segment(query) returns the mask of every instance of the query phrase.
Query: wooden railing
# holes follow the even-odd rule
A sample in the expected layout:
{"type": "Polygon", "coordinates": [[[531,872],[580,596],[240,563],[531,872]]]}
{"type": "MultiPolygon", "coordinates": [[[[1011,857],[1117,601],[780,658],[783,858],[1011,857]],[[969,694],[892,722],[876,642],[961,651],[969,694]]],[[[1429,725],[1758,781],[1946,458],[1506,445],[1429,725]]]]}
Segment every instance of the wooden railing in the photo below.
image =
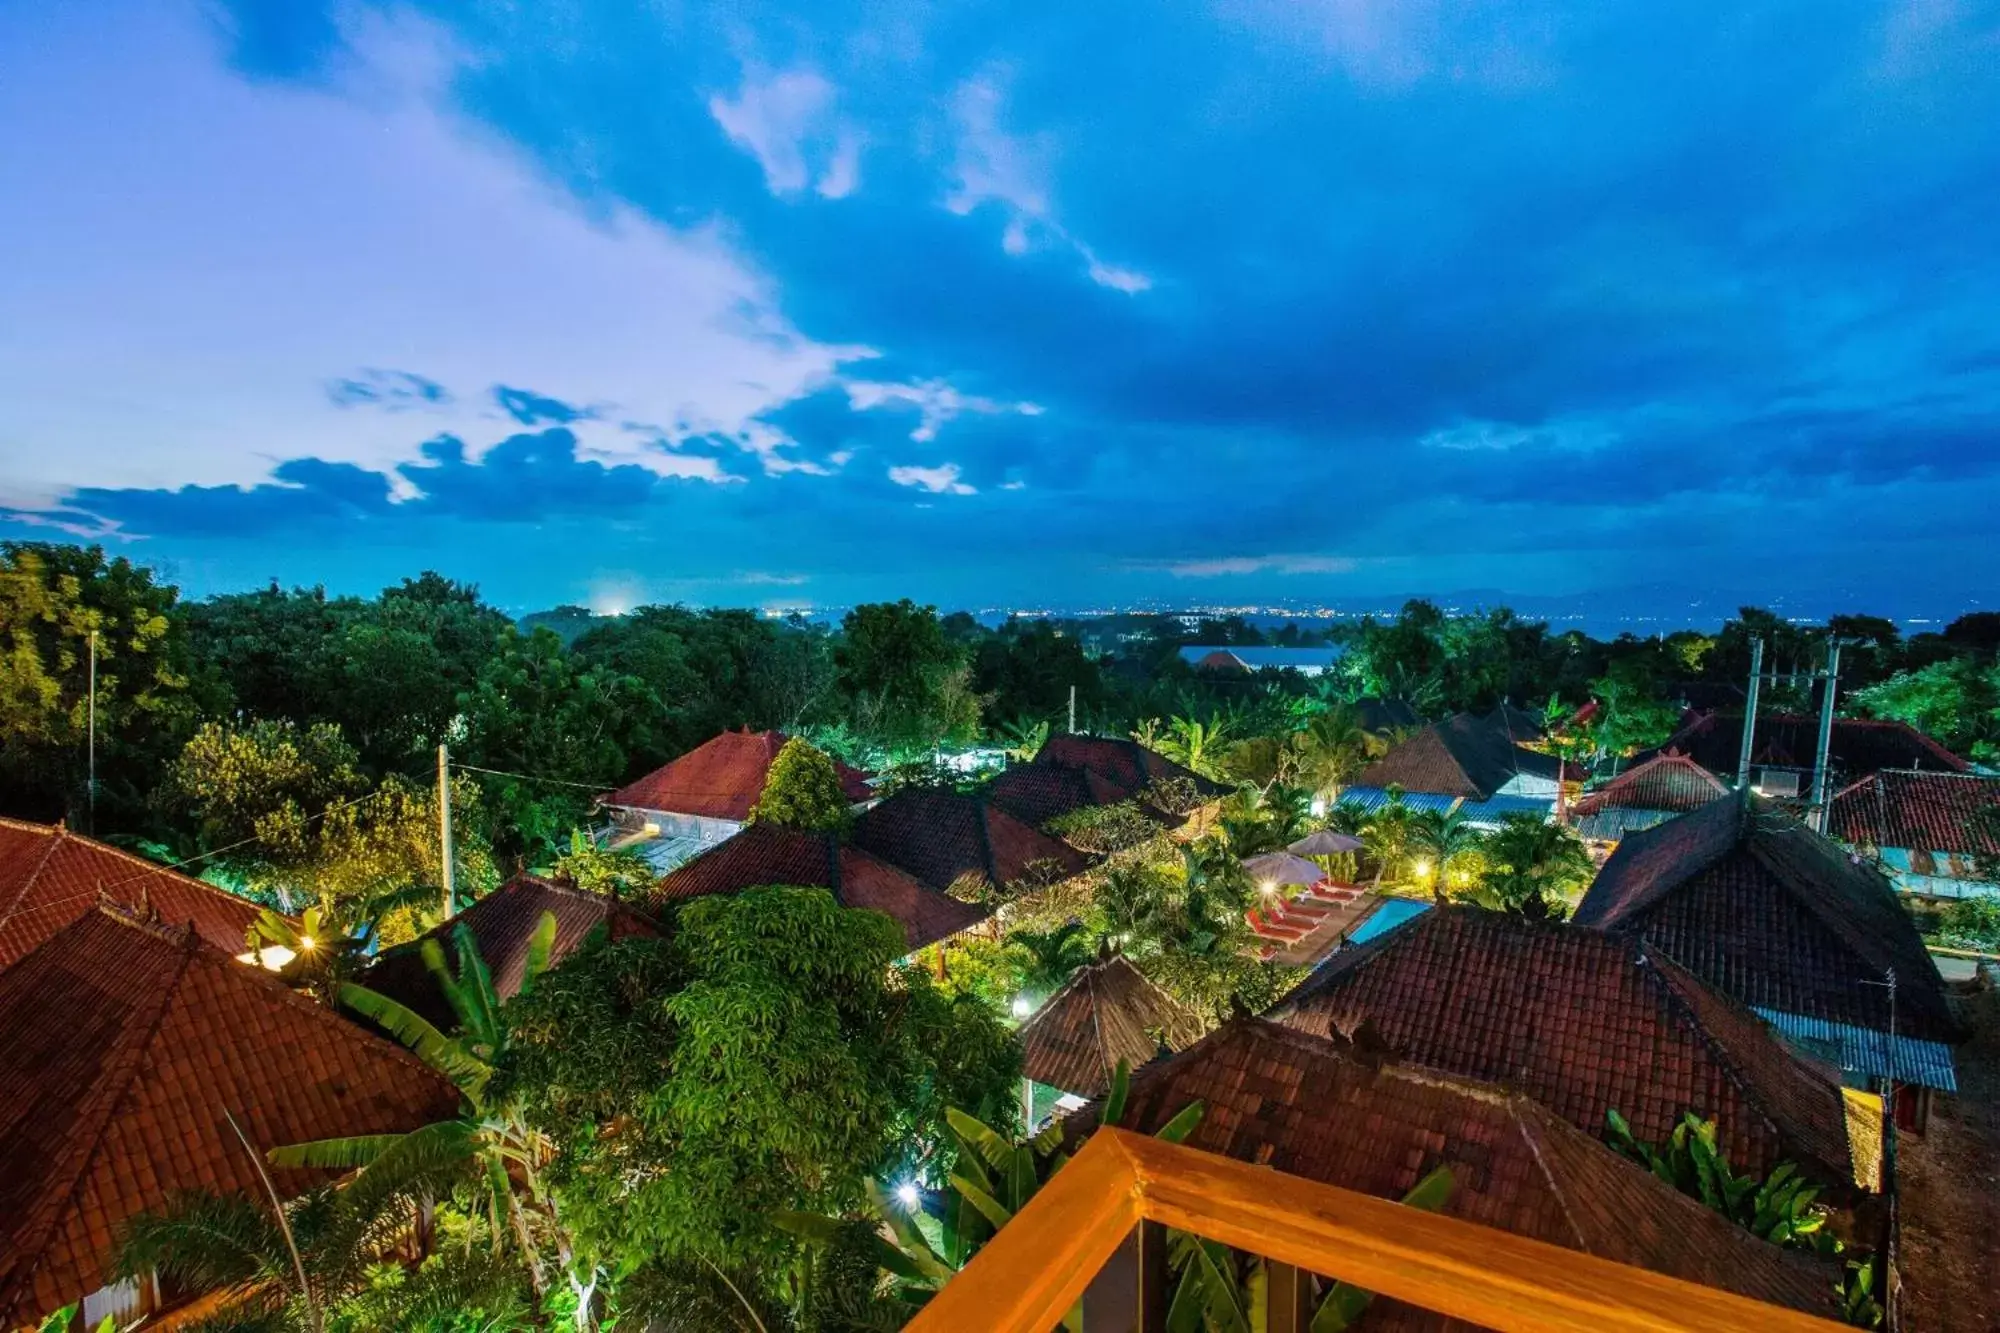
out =
{"type": "Polygon", "coordinates": [[[1711,1288],[1125,1131],[1105,1127],[1094,1136],[917,1316],[909,1333],[1048,1333],[1076,1305],[1095,1275],[1139,1226],[1140,1331],[1160,1327],[1164,1226],[1191,1232],[1265,1258],[1291,1271],[1341,1279],[1388,1298],[1505,1331],[1713,1330],[1719,1333],[1829,1333],[1844,1326],[1711,1288]]]}

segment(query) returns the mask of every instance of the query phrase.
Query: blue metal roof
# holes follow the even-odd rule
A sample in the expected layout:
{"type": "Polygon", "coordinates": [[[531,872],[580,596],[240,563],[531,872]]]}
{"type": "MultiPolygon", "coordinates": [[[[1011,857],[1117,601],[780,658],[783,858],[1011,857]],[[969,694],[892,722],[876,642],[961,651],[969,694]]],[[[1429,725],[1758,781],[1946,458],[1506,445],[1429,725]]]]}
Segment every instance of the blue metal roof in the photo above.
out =
{"type": "Polygon", "coordinates": [[[1853,1072],[1955,1093],[1955,1069],[1951,1048],[1943,1043],[1888,1033],[1756,1006],[1754,1012],[1791,1040],[1853,1072]]]}
{"type": "MultiPolygon", "coordinates": [[[[1337,803],[1352,803],[1370,812],[1389,802],[1389,795],[1387,789],[1368,787],[1346,787],[1341,790],[1337,803]]],[[[1450,810],[1461,798],[1451,795],[1408,792],[1403,794],[1403,803],[1413,810],[1450,810]]]]}
{"type": "MultiPolygon", "coordinates": [[[[1402,798],[1404,805],[1413,810],[1457,810],[1470,822],[1496,824],[1508,814],[1523,813],[1547,817],[1555,805],[1553,797],[1535,797],[1512,795],[1498,795],[1481,802],[1466,801],[1454,795],[1414,792],[1405,792],[1402,798]]],[[[1389,802],[1387,788],[1357,787],[1342,788],[1339,800],[1357,805],[1371,812],[1389,802]]]]}

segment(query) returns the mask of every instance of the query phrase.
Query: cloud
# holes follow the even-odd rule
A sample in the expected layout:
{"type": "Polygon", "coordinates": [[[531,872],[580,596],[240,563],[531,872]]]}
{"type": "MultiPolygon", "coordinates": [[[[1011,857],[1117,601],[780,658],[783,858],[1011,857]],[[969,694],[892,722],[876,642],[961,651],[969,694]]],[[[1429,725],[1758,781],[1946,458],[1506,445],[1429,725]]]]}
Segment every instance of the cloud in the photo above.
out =
{"type": "Polygon", "coordinates": [[[795,195],[811,187],[821,198],[839,199],[853,193],[860,181],[861,135],[834,112],[837,91],[823,76],[805,68],[766,75],[748,68],[736,97],[711,96],[709,111],[729,139],[757,159],[772,195],[795,195]]]}
{"type": "Polygon", "coordinates": [[[567,425],[581,420],[594,419],[601,415],[596,409],[575,406],[557,399],[526,390],[500,385],[493,390],[494,399],[505,413],[519,424],[530,426],[547,423],[567,425]]]}
{"type": "Polygon", "coordinates": [[[442,406],[452,402],[452,395],[437,382],[409,372],[369,368],[352,376],[331,380],[327,386],[327,398],[337,407],[369,406],[392,412],[442,406]]]}
{"type": "Polygon", "coordinates": [[[959,480],[961,468],[953,462],[934,466],[896,466],[889,468],[887,476],[896,485],[915,488],[932,493],[959,495],[971,495],[977,493],[974,487],[959,480]]]}

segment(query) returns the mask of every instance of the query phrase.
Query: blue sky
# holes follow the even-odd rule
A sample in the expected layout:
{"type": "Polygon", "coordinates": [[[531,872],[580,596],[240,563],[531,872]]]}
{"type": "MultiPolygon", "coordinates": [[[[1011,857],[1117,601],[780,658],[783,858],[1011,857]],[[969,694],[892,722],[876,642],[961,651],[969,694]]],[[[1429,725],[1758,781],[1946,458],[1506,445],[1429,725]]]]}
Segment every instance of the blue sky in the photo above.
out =
{"type": "Polygon", "coordinates": [[[0,536],[93,535],[204,592],[279,579],[365,590],[427,566],[479,582],[500,602],[832,604],[905,593],[953,605],[1324,600],[1380,591],[1498,588],[1528,595],[1657,582],[1758,595],[1839,587],[1891,612],[1898,597],[1990,595],[2000,485],[2000,5],[1928,0],[1862,5],[1459,4],[1428,0],[1228,0],[1213,4],[685,5],[189,4],[0,7],[0,536]]]}

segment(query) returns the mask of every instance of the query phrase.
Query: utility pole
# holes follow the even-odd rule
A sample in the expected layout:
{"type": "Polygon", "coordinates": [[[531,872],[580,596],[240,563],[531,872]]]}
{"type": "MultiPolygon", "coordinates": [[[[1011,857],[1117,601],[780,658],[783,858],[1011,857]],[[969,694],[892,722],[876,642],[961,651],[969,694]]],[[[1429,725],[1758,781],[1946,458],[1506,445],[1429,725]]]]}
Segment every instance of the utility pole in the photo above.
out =
{"type": "Polygon", "coordinates": [[[95,772],[95,756],[97,648],[98,630],[93,627],[89,637],[87,736],[87,831],[94,836],[94,818],[96,789],[95,772]]]}
{"type": "Polygon", "coordinates": [[[1076,730],[1076,687],[1073,683],[1069,688],[1068,707],[1068,732],[1073,735],[1076,730]]]}
{"type": "Polygon", "coordinates": [[[1752,665],[1747,689],[1746,710],[1741,741],[1736,782],[1738,791],[1747,789],[1749,782],[1749,772],[1753,749],[1762,671],[1764,644],[1763,638],[1759,636],[1752,639],[1752,665]]]}
{"type": "Polygon", "coordinates": [[[1829,636],[1825,668],[1811,807],[1815,826],[1823,835],[1830,825],[1829,812],[1826,805],[1830,748],[1840,651],[1839,639],[1829,636]]]}
{"type": "Polygon", "coordinates": [[[437,753],[438,802],[444,915],[448,919],[453,915],[455,908],[453,858],[452,818],[449,779],[448,745],[440,742],[437,753]]]}

